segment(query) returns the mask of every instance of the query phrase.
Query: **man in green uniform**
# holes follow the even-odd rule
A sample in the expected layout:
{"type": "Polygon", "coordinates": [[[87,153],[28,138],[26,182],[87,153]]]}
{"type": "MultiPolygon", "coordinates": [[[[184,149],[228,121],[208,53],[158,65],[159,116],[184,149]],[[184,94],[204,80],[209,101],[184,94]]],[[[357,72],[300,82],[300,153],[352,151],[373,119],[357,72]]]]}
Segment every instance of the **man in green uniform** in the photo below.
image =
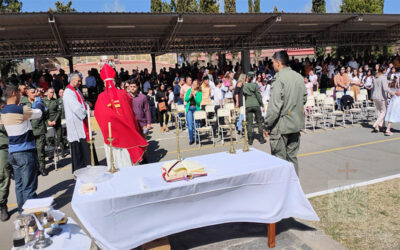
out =
{"type": "MultiPolygon", "coordinates": [[[[47,108],[44,104],[44,110],[42,110],[43,114],[41,118],[31,120],[32,129],[35,139],[39,164],[39,171],[42,176],[46,176],[49,174],[45,168],[45,152],[46,138],[46,134],[47,130],[45,122],[47,118],[47,108]]],[[[28,107],[32,107],[32,103],[34,102],[36,97],[40,96],[42,93],[38,90],[36,90],[32,87],[28,87],[26,91],[27,93],[27,102],[25,103],[21,102],[22,105],[27,105],[28,107]]]]}
{"type": "MultiPolygon", "coordinates": [[[[60,137],[62,140],[62,134],[61,119],[62,111],[59,105],[59,101],[58,100],[54,98],[55,94],[55,90],[53,88],[49,88],[46,93],[46,97],[44,98],[44,102],[46,106],[48,109],[48,116],[46,121],[46,125],[49,129],[49,127],[54,127],[56,133],[57,145],[61,147],[61,151],[65,150],[64,149],[63,145],[61,142],[60,137]]],[[[47,138],[47,145],[54,145],[54,140],[47,138]]]]}
{"type": "Polygon", "coordinates": [[[271,154],[293,163],[297,174],[299,174],[297,156],[300,144],[300,132],[305,126],[304,112],[303,107],[307,100],[307,94],[303,77],[288,66],[289,58],[286,51],[279,51],[274,54],[273,59],[273,67],[276,72],[275,79],[271,87],[271,93],[265,123],[265,135],[270,137],[271,154]]]}
{"type": "MultiPolygon", "coordinates": [[[[11,168],[9,164],[8,155],[8,137],[4,126],[0,119],[0,221],[6,221],[9,219],[9,215],[7,207],[7,201],[9,193],[10,182],[11,176],[11,168]]],[[[2,109],[5,103],[1,103],[0,105],[2,109]]]]}
{"type": "MultiPolygon", "coordinates": [[[[59,144],[61,148],[63,153],[63,157],[68,154],[69,151],[67,149],[65,152],[65,150],[68,146],[68,142],[65,137],[66,135],[66,128],[61,125],[61,137],[57,137],[58,142],[58,146],[59,144]]],[[[63,103],[63,97],[64,89],[60,89],[59,92],[59,97],[57,100],[59,107],[59,108],[61,111],[61,120],[64,119],[65,119],[65,111],[63,103]]]]}
{"type": "Polygon", "coordinates": [[[258,84],[254,80],[254,72],[249,72],[247,77],[248,81],[243,88],[243,94],[245,97],[246,119],[247,126],[248,140],[249,145],[252,145],[254,140],[253,129],[253,116],[255,116],[256,124],[258,128],[259,138],[260,144],[264,144],[265,140],[263,134],[263,129],[261,111],[261,106],[263,109],[263,104],[261,94],[259,90],[258,84]]]}

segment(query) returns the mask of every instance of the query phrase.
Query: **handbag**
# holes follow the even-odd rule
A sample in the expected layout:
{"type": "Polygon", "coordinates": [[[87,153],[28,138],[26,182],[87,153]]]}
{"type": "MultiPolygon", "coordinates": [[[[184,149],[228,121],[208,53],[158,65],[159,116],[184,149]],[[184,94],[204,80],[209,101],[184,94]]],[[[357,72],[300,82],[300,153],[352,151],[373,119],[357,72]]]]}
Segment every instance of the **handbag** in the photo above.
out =
{"type": "Polygon", "coordinates": [[[160,113],[161,112],[165,110],[167,110],[167,105],[166,107],[165,101],[158,103],[158,108],[160,113]]]}

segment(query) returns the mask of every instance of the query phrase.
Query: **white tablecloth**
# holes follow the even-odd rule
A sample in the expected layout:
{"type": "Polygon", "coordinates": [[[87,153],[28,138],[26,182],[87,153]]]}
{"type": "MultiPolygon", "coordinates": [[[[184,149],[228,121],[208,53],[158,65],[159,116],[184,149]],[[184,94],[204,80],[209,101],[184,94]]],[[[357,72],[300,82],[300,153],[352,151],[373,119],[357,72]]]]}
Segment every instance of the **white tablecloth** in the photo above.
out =
{"type": "Polygon", "coordinates": [[[232,222],[244,222],[275,223],[284,218],[293,217],[308,220],[318,220],[318,217],[302,191],[299,181],[292,164],[256,149],[246,153],[238,152],[234,155],[225,152],[189,158],[206,166],[208,176],[186,181],[167,183],[161,178],[161,170],[162,162],[129,168],[124,168],[117,172],[111,180],[97,185],[97,191],[91,194],[79,195],[78,190],[81,184],[78,179],[72,201],[72,208],[84,226],[102,249],[130,249],[161,237],[191,229],[211,225],[232,222]]]}
{"type": "MultiPolygon", "coordinates": [[[[63,230],[60,235],[50,237],[53,243],[48,247],[44,249],[48,250],[73,249],[85,250],[89,250],[91,246],[91,240],[75,221],[69,217],[67,224],[62,225],[60,226],[63,230]]],[[[33,249],[34,242],[31,242],[30,246],[26,249],[33,249]]],[[[12,250],[14,249],[16,248],[12,248],[12,250]]]]}

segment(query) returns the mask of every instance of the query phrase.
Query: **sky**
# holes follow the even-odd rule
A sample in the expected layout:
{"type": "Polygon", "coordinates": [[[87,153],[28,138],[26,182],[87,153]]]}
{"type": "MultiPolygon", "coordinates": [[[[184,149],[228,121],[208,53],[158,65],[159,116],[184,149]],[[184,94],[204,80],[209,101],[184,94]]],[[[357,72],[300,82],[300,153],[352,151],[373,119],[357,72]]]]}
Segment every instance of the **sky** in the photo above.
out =
{"type": "MultiPolygon", "coordinates": [[[[150,0],[72,0],[72,6],[80,12],[150,12],[150,0]]],[[[275,4],[278,8],[278,10],[282,10],[286,12],[310,12],[312,4],[312,0],[261,0],[261,12],[272,12],[275,4]]],[[[33,12],[48,11],[49,7],[54,7],[54,3],[57,0],[22,0],[23,6],[21,11],[28,12],[33,12]]],[[[400,14],[400,0],[385,0],[385,4],[384,13],[389,14],[400,14]]],[[[335,13],[339,11],[341,0],[326,0],[326,4],[327,12],[335,13]]],[[[236,0],[237,12],[248,12],[248,0],[236,0]]],[[[223,0],[220,0],[221,13],[223,11],[223,0]]],[[[64,0],[65,4],[69,0],[64,0]]]]}

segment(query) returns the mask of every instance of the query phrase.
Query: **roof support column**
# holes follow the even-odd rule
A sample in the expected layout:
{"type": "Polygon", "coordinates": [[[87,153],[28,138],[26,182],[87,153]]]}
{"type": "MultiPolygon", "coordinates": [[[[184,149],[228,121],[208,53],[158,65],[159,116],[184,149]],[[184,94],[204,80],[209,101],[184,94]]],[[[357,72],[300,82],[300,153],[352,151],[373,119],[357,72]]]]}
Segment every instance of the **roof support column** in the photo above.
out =
{"type": "Polygon", "coordinates": [[[157,73],[156,64],[156,57],[155,53],[151,53],[152,69],[151,73],[155,75],[157,73]]]}
{"type": "Polygon", "coordinates": [[[70,73],[73,73],[74,72],[73,63],[73,57],[71,56],[65,58],[69,61],[68,62],[70,73]]]}
{"type": "Polygon", "coordinates": [[[246,49],[248,50],[242,50],[241,53],[241,58],[242,70],[247,74],[250,70],[250,50],[246,49]]]}

